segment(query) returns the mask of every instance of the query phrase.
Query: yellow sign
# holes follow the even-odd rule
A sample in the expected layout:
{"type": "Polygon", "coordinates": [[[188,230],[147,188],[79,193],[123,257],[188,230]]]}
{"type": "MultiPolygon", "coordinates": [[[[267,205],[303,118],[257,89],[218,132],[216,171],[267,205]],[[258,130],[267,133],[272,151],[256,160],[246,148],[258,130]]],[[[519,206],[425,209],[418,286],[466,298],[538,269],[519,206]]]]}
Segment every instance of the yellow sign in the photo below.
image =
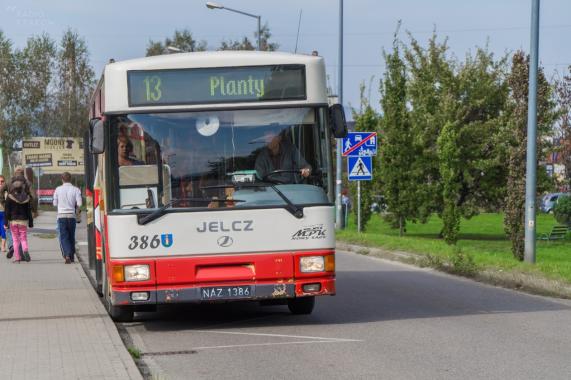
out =
{"type": "Polygon", "coordinates": [[[83,138],[64,137],[60,138],[44,137],[35,137],[23,141],[23,150],[24,162],[26,166],[35,167],[41,167],[44,173],[62,173],[66,171],[72,174],[84,174],[84,167],[83,138]]]}

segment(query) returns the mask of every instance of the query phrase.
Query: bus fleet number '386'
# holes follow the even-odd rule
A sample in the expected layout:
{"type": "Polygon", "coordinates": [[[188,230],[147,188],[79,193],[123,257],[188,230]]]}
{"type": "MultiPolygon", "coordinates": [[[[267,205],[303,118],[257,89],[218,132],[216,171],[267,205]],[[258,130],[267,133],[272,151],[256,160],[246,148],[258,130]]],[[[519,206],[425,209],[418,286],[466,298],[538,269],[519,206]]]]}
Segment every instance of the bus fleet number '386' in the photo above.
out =
{"type": "Polygon", "coordinates": [[[129,238],[131,243],[127,246],[129,250],[142,249],[155,249],[162,245],[162,246],[167,248],[173,245],[173,238],[172,234],[162,234],[159,239],[159,235],[152,235],[154,236],[146,235],[133,235],[129,238]]]}

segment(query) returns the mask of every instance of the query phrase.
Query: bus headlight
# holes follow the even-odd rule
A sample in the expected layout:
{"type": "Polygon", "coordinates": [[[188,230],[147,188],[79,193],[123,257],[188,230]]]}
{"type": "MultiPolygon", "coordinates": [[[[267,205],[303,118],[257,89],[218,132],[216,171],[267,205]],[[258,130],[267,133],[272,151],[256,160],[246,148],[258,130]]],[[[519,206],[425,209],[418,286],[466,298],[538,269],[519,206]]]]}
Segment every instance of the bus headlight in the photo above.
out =
{"type": "Polygon", "coordinates": [[[150,279],[150,272],[149,265],[143,264],[145,265],[127,265],[124,267],[125,281],[144,281],[150,279]]]}
{"type": "Polygon", "coordinates": [[[321,272],[325,271],[325,261],[323,256],[306,256],[300,258],[300,270],[302,273],[321,272]]]}

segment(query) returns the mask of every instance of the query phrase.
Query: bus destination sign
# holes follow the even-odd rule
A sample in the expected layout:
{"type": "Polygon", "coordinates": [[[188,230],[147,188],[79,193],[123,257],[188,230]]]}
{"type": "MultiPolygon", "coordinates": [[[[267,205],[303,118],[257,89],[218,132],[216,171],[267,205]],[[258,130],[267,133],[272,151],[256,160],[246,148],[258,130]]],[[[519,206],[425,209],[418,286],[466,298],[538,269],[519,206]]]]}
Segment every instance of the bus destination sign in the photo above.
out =
{"type": "Polygon", "coordinates": [[[173,105],[240,102],[272,101],[287,100],[306,100],[306,92],[305,69],[304,65],[273,65],[267,66],[208,68],[128,71],[129,106],[134,107],[160,105],[173,105]]]}

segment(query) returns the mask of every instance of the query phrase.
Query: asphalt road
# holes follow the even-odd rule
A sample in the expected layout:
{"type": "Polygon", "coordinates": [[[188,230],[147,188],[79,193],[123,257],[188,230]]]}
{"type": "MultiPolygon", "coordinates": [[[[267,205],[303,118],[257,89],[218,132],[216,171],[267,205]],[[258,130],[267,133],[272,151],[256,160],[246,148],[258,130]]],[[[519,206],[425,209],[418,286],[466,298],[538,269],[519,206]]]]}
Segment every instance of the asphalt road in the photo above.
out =
{"type": "Polygon", "coordinates": [[[313,314],[306,316],[292,316],[285,306],[262,307],[255,304],[230,304],[205,307],[199,306],[163,310],[157,313],[138,313],[136,322],[123,325],[155,378],[168,379],[379,379],[571,379],[571,302],[533,296],[480,284],[431,271],[348,253],[337,253],[338,296],[318,298],[313,314]]]}

